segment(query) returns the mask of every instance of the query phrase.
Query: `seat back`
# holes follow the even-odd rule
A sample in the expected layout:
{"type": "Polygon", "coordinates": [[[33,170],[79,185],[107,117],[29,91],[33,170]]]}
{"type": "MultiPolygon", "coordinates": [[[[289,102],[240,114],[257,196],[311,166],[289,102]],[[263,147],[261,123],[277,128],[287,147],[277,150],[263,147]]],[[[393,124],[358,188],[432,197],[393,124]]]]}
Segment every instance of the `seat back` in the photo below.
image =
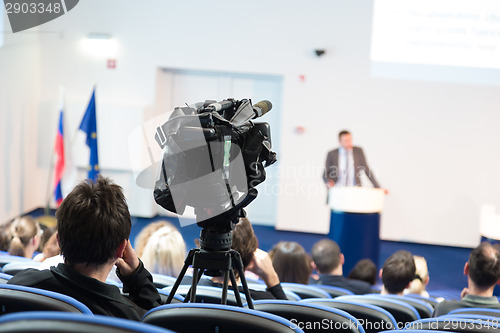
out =
{"type": "Polygon", "coordinates": [[[151,273],[153,280],[153,284],[154,284],[156,288],[164,288],[169,286],[173,286],[176,281],[175,277],[159,274],[151,273]]]}
{"type": "Polygon", "coordinates": [[[348,295],[354,295],[354,293],[353,292],[349,290],[344,288],[326,285],[318,285],[320,284],[314,286],[325,291],[330,294],[331,297],[334,298],[339,296],[348,295]]]}
{"type": "MultiPolygon", "coordinates": [[[[294,301],[298,301],[302,299],[299,295],[289,290],[282,289],[285,294],[287,298],[287,300],[294,301]]],[[[267,287],[265,284],[255,283],[247,283],[249,290],[264,291],[268,288],[267,287]]]]}
{"type": "Polygon", "coordinates": [[[359,320],[363,327],[366,333],[371,333],[394,329],[398,327],[395,319],[393,315],[384,309],[370,304],[366,304],[347,301],[340,301],[336,299],[307,299],[300,302],[302,303],[309,304],[313,304],[330,307],[342,310],[350,314],[359,320]]]}
{"type": "MultiPolygon", "coordinates": [[[[206,286],[202,286],[198,285],[196,289],[196,303],[204,303],[221,304],[222,296],[222,288],[216,287],[206,286]]],[[[227,297],[227,305],[237,305],[236,297],[233,290],[228,290],[227,297]]],[[[180,285],[175,293],[185,297],[186,296],[191,286],[189,285],[180,285]]],[[[171,285],[170,287],[162,288],[166,293],[170,293],[172,289],[171,285]]],[[[241,298],[243,303],[245,303],[246,299],[245,295],[240,293],[241,298]]]]}
{"type": "Polygon", "coordinates": [[[273,300],[259,300],[254,302],[254,306],[255,310],[263,311],[269,313],[288,319],[291,323],[307,332],[327,332],[364,333],[364,329],[360,323],[355,317],[344,311],[330,307],[300,302],[273,300]]]}
{"type": "Polygon", "coordinates": [[[459,315],[464,318],[469,318],[469,315],[479,315],[495,317],[500,317],[500,309],[478,308],[459,308],[461,309],[456,309],[451,311],[446,315],[459,315]]]}
{"type": "Polygon", "coordinates": [[[432,315],[434,308],[430,305],[422,300],[410,297],[394,295],[380,295],[380,297],[387,297],[402,301],[408,304],[413,307],[417,310],[419,314],[421,319],[429,318],[433,316],[432,315]]]}
{"type": "Polygon", "coordinates": [[[449,332],[472,333],[491,333],[500,332],[500,327],[497,320],[496,324],[495,322],[478,319],[457,318],[445,316],[434,318],[428,318],[419,320],[409,323],[405,326],[405,330],[409,329],[420,330],[436,330],[449,332]]]}
{"type": "Polygon", "coordinates": [[[499,317],[495,316],[484,315],[472,314],[448,314],[444,315],[437,318],[445,318],[453,320],[457,319],[455,318],[462,319],[472,319],[480,321],[489,322],[499,325],[500,325],[500,322],[499,317]]]}
{"type": "Polygon", "coordinates": [[[238,307],[216,304],[184,303],[182,304],[172,304],[160,306],[151,310],[143,317],[142,322],[170,329],[179,333],[204,331],[215,332],[226,332],[249,333],[260,332],[279,333],[304,332],[289,321],[283,318],[270,314],[254,310],[246,309],[238,307]]]}
{"type": "Polygon", "coordinates": [[[30,260],[28,261],[18,261],[12,262],[5,264],[2,268],[2,272],[13,276],[17,274],[19,272],[29,268],[37,269],[39,270],[43,269],[42,267],[42,263],[40,262],[35,262],[30,260]]]}
{"type": "MultiPolygon", "coordinates": [[[[160,289],[158,289],[158,293],[160,294],[161,302],[161,304],[166,304],[167,299],[169,295],[169,294],[166,290],[160,289]]],[[[183,302],[185,298],[182,296],[178,294],[175,294],[171,302],[173,304],[177,303],[181,303],[183,302]]]]}
{"type": "Polygon", "coordinates": [[[8,274],[2,273],[0,273],[0,282],[1,284],[6,283],[10,280],[11,277],[12,279],[12,276],[8,274]]]}
{"type": "Polygon", "coordinates": [[[26,313],[16,313],[0,316],[0,332],[5,333],[38,332],[69,333],[79,333],[84,332],[103,333],[172,333],[172,331],[154,326],[129,320],[98,315],[92,316],[88,316],[74,313],[52,312],[28,312],[26,313]]]}
{"type": "Polygon", "coordinates": [[[29,287],[7,284],[0,284],[0,303],[2,306],[0,309],[0,313],[7,313],[27,311],[54,311],[71,312],[87,314],[93,314],[87,306],[71,297],[65,295],[50,291],[29,287]]]}
{"type": "Polygon", "coordinates": [[[8,255],[0,255],[0,267],[4,268],[3,267],[8,263],[15,262],[34,262],[31,259],[23,257],[10,255],[6,254],[8,255]]]}
{"type": "Polygon", "coordinates": [[[282,288],[286,291],[288,290],[297,294],[303,299],[310,298],[332,298],[329,293],[321,289],[316,286],[312,286],[303,284],[293,283],[281,283],[282,288]]]}
{"type": "Polygon", "coordinates": [[[426,297],[416,294],[407,294],[406,297],[410,297],[418,299],[423,301],[427,303],[434,309],[439,302],[436,298],[432,297],[426,297]]]}
{"type": "Polygon", "coordinates": [[[386,310],[393,315],[399,325],[402,326],[406,325],[406,323],[412,322],[420,319],[418,311],[413,307],[399,300],[391,298],[385,297],[381,295],[369,294],[371,295],[364,295],[342,296],[337,297],[336,300],[341,301],[350,301],[358,303],[363,303],[378,306],[386,310]]]}

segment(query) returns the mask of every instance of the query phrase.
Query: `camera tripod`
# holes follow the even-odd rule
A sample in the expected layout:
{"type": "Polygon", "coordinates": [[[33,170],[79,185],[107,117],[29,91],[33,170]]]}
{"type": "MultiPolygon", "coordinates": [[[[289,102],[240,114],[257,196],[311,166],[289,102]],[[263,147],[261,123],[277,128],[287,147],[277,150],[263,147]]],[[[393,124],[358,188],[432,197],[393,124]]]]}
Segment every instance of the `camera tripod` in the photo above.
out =
{"type": "Polygon", "coordinates": [[[227,304],[227,295],[230,279],[233,289],[238,307],[243,307],[243,305],[238,288],[234,271],[236,269],[240,278],[244,293],[246,297],[248,308],[253,309],[253,304],[244,273],[244,269],[240,254],[236,251],[231,249],[232,237],[231,232],[225,232],[203,229],[202,228],[200,238],[201,249],[197,248],[190,250],[187,256],[182,269],[167,299],[166,304],[170,304],[189,266],[192,265],[193,269],[193,276],[191,286],[184,300],[184,303],[192,302],[196,302],[196,288],[203,274],[211,276],[224,275],[221,304],[227,304]]]}
{"type": "Polygon", "coordinates": [[[195,302],[196,298],[196,289],[200,279],[204,273],[208,273],[216,271],[222,271],[224,276],[221,304],[227,304],[227,294],[229,287],[229,278],[233,287],[236,300],[239,307],[243,307],[243,305],[237,285],[233,269],[236,268],[240,277],[244,292],[247,302],[248,308],[253,309],[253,303],[249,292],[244,273],[243,266],[239,253],[233,250],[210,252],[196,248],[189,251],[185,263],[165,303],[170,304],[189,266],[193,265],[193,277],[191,286],[184,300],[184,303],[195,302]]]}

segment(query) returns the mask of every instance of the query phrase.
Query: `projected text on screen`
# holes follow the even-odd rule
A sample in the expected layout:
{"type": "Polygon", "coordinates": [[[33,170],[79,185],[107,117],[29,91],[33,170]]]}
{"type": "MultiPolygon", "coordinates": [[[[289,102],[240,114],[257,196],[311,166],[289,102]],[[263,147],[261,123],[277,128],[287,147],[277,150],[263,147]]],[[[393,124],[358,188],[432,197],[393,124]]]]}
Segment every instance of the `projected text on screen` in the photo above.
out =
{"type": "Polygon", "coordinates": [[[480,68],[500,69],[500,1],[493,0],[375,0],[374,5],[371,57],[373,61],[384,62],[480,68]]]}

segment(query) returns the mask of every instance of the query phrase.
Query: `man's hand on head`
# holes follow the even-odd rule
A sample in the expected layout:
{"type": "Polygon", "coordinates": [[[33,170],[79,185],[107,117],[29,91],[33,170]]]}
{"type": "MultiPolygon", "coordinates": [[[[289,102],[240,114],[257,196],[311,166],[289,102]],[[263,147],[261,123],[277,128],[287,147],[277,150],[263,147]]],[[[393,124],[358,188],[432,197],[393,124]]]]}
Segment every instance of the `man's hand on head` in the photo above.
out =
{"type": "Polygon", "coordinates": [[[127,276],[131,275],[136,271],[140,264],[139,258],[132,247],[130,240],[126,240],[125,248],[121,258],[118,258],[115,264],[119,271],[122,276],[127,276]]]}

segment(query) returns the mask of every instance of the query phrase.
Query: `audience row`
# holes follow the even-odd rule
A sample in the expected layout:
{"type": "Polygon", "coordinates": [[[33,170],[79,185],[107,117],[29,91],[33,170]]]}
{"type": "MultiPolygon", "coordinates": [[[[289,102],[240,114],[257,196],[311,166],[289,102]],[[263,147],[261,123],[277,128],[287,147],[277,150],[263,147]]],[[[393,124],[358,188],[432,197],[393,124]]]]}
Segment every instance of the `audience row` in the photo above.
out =
{"type": "MultiPolygon", "coordinates": [[[[131,225],[130,215],[121,187],[102,177],[95,182],[82,182],[67,196],[56,213],[58,230],[48,229],[43,231],[37,221],[29,217],[18,218],[1,228],[0,249],[14,255],[32,258],[36,251],[40,252],[34,260],[59,263],[47,270],[30,269],[17,273],[8,283],[33,287],[58,292],[72,297],[86,305],[95,314],[138,320],[149,310],[162,304],[162,298],[153,283],[152,273],[177,277],[183,266],[186,255],[186,245],[179,231],[170,223],[161,221],[150,224],[137,236],[134,248],[129,240],[131,225]],[[122,290],[106,282],[116,269],[116,277],[124,284],[122,290]]],[[[258,242],[250,222],[242,217],[232,232],[232,248],[240,253],[246,275],[259,279],[266,285],[265,290],[250,290],[251,299],[287,299],[281,283],[287,282],[316,285],[328,285],[346,289],[355,294],[373,294],[378,270],[374,263],[368,260],[361,260],[346,278],[343,271],[345,259],[339,247],[334,241],[327,239],[320,240],[313,246],[310,256],[299,243],[291,242],[279,242],[267,253],[259,249],[258,242]]],[[[472,251],[463,271],[468,277],[468,287],[462,293],[462,301],[443,301],[434,308],[434,316],[439,316],[457,308],[472,307],[500,308],[498,300],[492,292],[500,277],[500,250],[489,243],[482,243],[472,251]]],[[[398,251],[387,259],[378,273],[382,283],[380,294],[402,295],[409,293],[430,297],[425,287],[430,281],[425,259],[405,251],[398,251]]],[[[223,279],[220,275],[201,280],[199,284],[222,288],[223,279]]],[[[235,270],[238,285],[241,278],[235,270]]],[[[243,292],[242,286],[238,286],[239,291],[243,292]]]]}

